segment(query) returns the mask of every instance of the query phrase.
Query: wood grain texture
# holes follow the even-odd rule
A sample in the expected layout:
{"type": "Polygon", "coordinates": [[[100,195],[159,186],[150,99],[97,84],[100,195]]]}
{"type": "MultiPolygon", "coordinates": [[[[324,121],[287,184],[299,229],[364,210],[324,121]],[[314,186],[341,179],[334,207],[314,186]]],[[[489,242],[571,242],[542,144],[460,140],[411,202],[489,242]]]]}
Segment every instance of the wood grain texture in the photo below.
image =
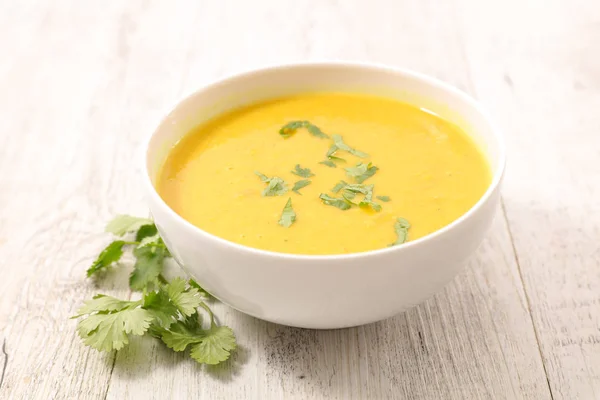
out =
{"type": "Polygon", "coordinates": [[[492,8],[464,1],[463,7],[466,47],[477,94],[495,115],[506,132],[510,160],[506,179],[504,205],[553,396],[557,399],[585,399],[600,398],[600,161],[600,142],[598,134],[600,123],[600,7],[594,2],[544,2],[544,7],[522,7],[522,2],[507,1],[492,8]],[[511,30],[500,32],[503,20],[511,19],[511,30]],[[533,30],[530,23],[533,19],[538,21],[533,30]]]}
{"type": "Polygon", "coordinates": [[[84,2],[43,0],[0,4],[0,109],[0,251],[0,338],[6,346],[0,358],[4,378],[0,386],[1,399],[158,399],[397,398],[434,399],[597,398],[600,394],[599,314],[600,278],[599,142],[597,135],[600,84],[598,59],[588,55],[600,51],[598,7],[593,0],[549,3],[507,1],[490,8],[473,0],[437,1],[320,1],[292,2],[269,0],[254,2],[181,1],[84,2]],[[511,156],[504,201],[505,207],[479,251],[459,277],[433,299],[395,318],[354,329],[319,331],[283,327],[246,316],[221,304],[214,307],[222,322],[234,328],[241,347],[224,366],[201,367],[152,339],[135,340],[120,353],[100,354],[83,346],[75,333],[75,321],[68,320],[83,300],[98,292],[127,297],[126,265],[104,282],[85,281],[85,269],[108,239],[102,233],[104,222],[118,212],[146,214],[135,164],[143,140],[174,101],[208,81],[239,70],[272,63],[325,58],[383,62],[415,69],[440,78],[479,97],[492,110],[505,130],[511,156]]]}

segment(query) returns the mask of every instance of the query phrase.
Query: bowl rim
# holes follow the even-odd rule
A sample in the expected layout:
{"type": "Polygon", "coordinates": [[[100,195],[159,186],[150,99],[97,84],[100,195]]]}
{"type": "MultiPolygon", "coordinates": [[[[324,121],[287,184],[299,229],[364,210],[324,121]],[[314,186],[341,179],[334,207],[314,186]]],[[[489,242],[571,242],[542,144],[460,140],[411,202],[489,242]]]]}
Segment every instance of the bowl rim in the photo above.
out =
{"type": "Polygon", "coordinates": [[[379,63],[335,60],[337,61],[316,61],[281,63],[245,69],[213,80],[179,99],[160,120],[152,131],[143,142],[142,151],[143,185],[156,204],[165,209],[168,214],[189,231],[203,236],[235,251],[251,255],[282,258],[287,260],[338,261],[358,259],[407,251],[412,248],[423,246],[455,229],[469,219],[487,202],[500,185],[505,172],[506,162],[506,151],[504,139],[498,126],[485,109],[477,100],[465,92],[443,81],[425,74],[408,69],[379,63]],[[242,79],[251,79],[253,75],[300,68],[329,68],[331,67],[370,70],[371,72],[388,73],[402,75],[411,79],[419,80],[426,84],[450,93],[464,102],[482,116],[488,125],[497,144],[497,152],[498,164],[491,181],[485,192],[473,206],[458,218],[447,225],[427,235],[400,245],[359,252],[340,254],[299,254],[278,252],[256,248],[240,244],[220,237],[197,227],[174,211],[162,198],[158,193],[150,177],[148,157],[152,140],[156,134],[176,110],[186,103],[191,102],[201,92],[242,79]]]}

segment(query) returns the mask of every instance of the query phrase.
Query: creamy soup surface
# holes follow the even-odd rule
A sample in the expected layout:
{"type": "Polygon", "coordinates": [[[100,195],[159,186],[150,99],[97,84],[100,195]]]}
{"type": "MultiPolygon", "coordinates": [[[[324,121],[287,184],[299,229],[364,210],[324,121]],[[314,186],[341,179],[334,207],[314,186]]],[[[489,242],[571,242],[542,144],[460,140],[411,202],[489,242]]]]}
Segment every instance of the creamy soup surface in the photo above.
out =
{"type": "Polygon", "coordinates": [[[491,172],[486,159],[471,139],[457,126],[427,111],[389,98],[347,93],[306,93],[262,102],[227,113],[195,128],[175,145],[169,154],[156,180],[157,190],[166,203],[187,221],[216,236],[254,248],[294,254],[344,254],[383,248],[430,234],[460,217],[480,199],[491,182],[491,172]],[[337,148],[332,158],[327,158],[328,151],[340,138],[351,150],[337,148]],[[292,121],[303,121],[296,130],[288,129],[281,136],[280,129],[292,121]],[[296,192],[291,189],[300,180],[311,181],[296,192]],[[334,188],[341,180],[349,185],[336,192],[334,188]],[[310,133],[314,131],[314,126],[327,137],[310,133]]]}

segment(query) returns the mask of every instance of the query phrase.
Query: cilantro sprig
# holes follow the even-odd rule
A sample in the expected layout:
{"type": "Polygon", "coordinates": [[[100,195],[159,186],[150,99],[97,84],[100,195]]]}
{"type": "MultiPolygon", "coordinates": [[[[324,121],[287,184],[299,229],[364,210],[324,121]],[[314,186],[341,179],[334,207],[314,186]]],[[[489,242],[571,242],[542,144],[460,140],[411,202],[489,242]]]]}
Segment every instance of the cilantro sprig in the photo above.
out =
{"type": "Polygon", "coordinates": [[[162,275],[165,261],[171,256],[159,234],[152,220],[124,215],[119,215],[107,225],[106,230],[118,238],[105,248],[87,271],[88,277],[94,277],[120,261],[126,250],[131,250],[136,260],[129,282],[131,289],[141,291],[142,299],[135,301],[122,300],[109,296],[100,294],[85,302],[73,318],[81,318],[77,327],[77,332],[85,344],[101,351],[119,350],[129,343],[131,336],[141,336],[148,333],[160,339],[170,348],[176,351],[182,351],[189,348],[191,357],[200,364],[217,364],[228,359],[236,346],[235,336],[230,328],[218,324],[208,304],[211,296],[194,281],[175,278],[169,282],[162,275]],[[202,312],[210,316],[210,324],[205,329],[201,322],[202,312]],[[128,241],[121,238],[126,235],[134,236],[134,240],[128,241]]]}

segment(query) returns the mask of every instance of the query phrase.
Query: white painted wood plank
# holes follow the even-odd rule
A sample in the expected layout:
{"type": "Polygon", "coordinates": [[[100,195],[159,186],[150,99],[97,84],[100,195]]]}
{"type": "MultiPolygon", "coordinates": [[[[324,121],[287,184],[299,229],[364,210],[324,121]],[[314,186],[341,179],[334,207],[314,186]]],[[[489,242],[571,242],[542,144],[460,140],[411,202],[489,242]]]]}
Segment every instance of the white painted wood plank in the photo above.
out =
{"type": "Polygon", "coordinates": [[[505,188],[505,206],[552,393],[555,399],[600,398],[600,164],[600,137],[597,130],[600,125],[600,7],[598,2],[585,1],[565,2],[530,2],[524,7],[521,1],[507,1],[491,6],[468,1],[462,9],[468,55],[478,95],[490,108],[508,135],[509,165],[505,188]],[[509,30],[505,23],[511,21],[509,30]]]}

